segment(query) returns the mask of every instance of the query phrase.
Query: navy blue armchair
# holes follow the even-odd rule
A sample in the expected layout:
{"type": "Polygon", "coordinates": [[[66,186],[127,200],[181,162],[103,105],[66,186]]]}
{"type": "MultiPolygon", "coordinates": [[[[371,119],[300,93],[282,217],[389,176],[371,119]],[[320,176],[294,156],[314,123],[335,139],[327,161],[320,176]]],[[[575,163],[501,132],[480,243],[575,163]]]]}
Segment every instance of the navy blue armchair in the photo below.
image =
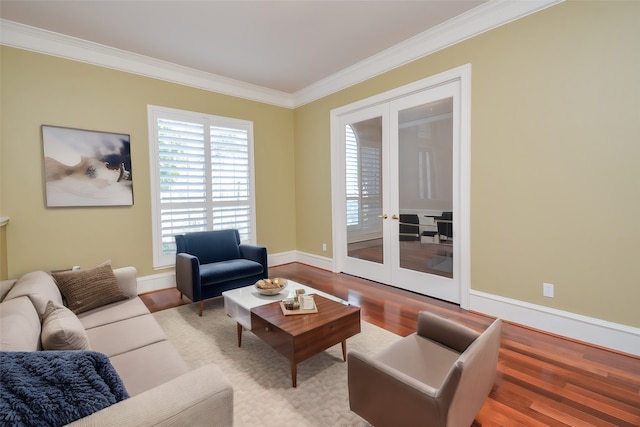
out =
{"type": "Polygon", "coordinates": [[[176,257],[176,283],[181,296],[185,295],[193,302],[200,301],[199,315],[202,316],[204,300],[221,295],[224,291],[253,284],[257,281],[268,277],[267,251],[265,247],[245,244],[241,244],[238,231],[234,229],[198,232],[175,236],[177,252],[176,257]]]}

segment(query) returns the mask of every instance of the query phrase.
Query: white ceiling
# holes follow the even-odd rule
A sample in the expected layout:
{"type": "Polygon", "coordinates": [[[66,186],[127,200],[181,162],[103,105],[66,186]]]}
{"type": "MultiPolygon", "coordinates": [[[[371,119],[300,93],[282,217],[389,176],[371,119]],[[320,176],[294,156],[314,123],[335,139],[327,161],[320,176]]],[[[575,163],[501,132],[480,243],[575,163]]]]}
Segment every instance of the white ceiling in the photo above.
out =
{"type": "MultiPolygon", "coordinates": [[[[373,57],[396,50],[414,40],[422,38],[464,16],[467,28],[480,19],[478,10],[490,11],[499,19],[512,20],[535,9],[545,7],[554,0],[408,0],[248,1],[104,0],[0,0],[0,17],[4,26],[15,23],[46,30],[169,63],[288,95],[302,91],[319,82],[327,81],[373,57]],[[505,18],[495,11],[515,6],[518,12],[505,18]]],[[[3,28],[3,44],[13,45],[7,42],[7,30],[3,28]]],[[[389,62],[389,68],[401,65],[389,62]]],[[[378,68],[384,67],[384,59],[378,68]]]]}
{"type": "Polygon", "coordinates": [[[292,93],[456,16],[487,0],[423,1],[212,1],[61,1],[1,0],[0,16],[4,19],[48,30],[214,74],[288,93],[292,93]]]}

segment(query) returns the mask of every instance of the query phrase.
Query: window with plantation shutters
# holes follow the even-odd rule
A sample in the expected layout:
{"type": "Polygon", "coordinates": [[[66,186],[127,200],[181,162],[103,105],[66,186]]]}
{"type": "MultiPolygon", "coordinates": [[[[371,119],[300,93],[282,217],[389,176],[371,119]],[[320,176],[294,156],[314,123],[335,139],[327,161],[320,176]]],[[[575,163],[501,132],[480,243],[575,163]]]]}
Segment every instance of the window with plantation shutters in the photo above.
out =
{"type": "Polygon", "coordinates": [[[239,230],[242,242],[255,243],[255,229],[253,183],[252,123],[247,121],[188,112],[149,105],[150,146],[153,211],[154,262],[155,268],[173,265],[175,261],[175,235],[189,232],[235,228],[239,230]]]}
{"type": "Polygon", "coordinates": [[[346,174],[346,195],[347,227],[357,227],[360,223],[360,199],[359,160],[359,154],[358,145],[354,131],[350,125],[345,125],[345,152],[346,174]]]}
{"type": "Polygon", "coordinates": [[[350,125],[345,125],[345,131],[346,201],[347,219],[346,224],[354,240],[381,233],[379,217],[382,209],[381,164],[380,149],[374,147],[360,146],[356,133],[350,125]]]}
{"type": "Polygon", "coordinates": [[[378,218],[382,212],[382,199],[381,176],[380,177],[381,166],[380,149],[373,147],[361,147],[361,184],[360,188],[361,194],[361,208],[360,219],[363,233],[380,233],[380,222],[378,218]]]}

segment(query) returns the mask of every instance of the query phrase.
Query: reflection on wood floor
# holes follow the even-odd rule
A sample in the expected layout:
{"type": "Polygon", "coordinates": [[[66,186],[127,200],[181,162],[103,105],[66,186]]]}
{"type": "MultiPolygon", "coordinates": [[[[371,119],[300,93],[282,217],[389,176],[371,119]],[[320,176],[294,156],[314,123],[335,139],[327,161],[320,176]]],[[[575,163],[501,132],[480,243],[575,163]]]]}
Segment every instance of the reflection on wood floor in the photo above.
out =
{"type": "MultiPolygon", "coordinates": [[[[438,244],[432,243],[422,243],[418,240],[411,241],[400,241],[400,267],[450,278],[453,278],[453,245],[451,241],[443,242],[438,244]]],[[[348,244],[348,256],[373,262],[379,263],[383,263],[383,239],[372,239],[348,244]]]]}

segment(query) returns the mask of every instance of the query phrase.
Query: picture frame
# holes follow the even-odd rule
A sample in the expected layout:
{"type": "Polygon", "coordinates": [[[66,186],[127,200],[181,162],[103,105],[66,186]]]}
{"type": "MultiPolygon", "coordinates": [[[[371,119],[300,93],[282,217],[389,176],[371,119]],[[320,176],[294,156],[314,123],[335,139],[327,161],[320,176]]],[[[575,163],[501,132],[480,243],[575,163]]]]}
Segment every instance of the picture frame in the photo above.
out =
{"type": "Polygon", "coordinates": [[[78,129],[47,125],[42,125],[42,133],[44,164],[46,203],[48,207],[133,206],[133,178],[131,166],[130,134],[78,129]]]}

